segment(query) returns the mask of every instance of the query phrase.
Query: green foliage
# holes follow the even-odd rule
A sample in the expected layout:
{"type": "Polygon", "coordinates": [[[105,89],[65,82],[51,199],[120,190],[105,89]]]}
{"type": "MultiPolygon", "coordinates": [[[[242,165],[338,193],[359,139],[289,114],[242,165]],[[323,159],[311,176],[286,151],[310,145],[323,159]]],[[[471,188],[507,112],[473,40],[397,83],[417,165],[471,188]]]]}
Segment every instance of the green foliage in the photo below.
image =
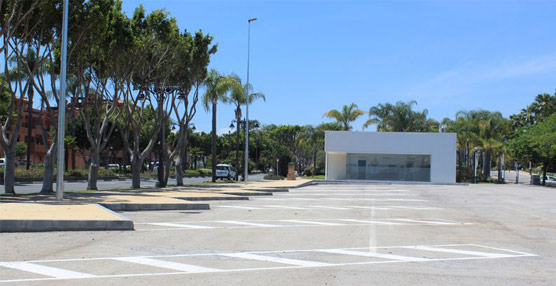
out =
{"type": "Polygon", "coordinates": [[[23,142],[17,142],[15,148],[15,152],[17,157],[21,157],[26,155],[27,149],[27,144],[23,142]]]}
{"type": "Polygon", "coordinates": [[[412,110],[413,106],[418,103],[415,101],[403,102],[399,101],[395,105],[388,103],[375,106],[370,108],[369,113],[369,118],[364,125],[364,128],[374,124],[377,124],[377,131],[402,132],[438,132],[439,123],[436,120],[427,118],[428,110],[426,109],[420,112],[412,110]]]}
{"type": "Polygon", "coordinates": [[[264,176],[264,179],[267,180],[284,180],[285,178],[286,177],[275,175],[268,175],[264,176]]]}
{"type": "Polygon", "coordinates": [[[324,116],[329,118],[336,119],[337,123],[342,124],[344,130],[352,130],[352,126],[349,124],[365,113],[361,110],[359,110],[357,104],[353,103],[352,104],[343,106],[341,111],[335,110],[331,110],[325,113],[324,116]]]}

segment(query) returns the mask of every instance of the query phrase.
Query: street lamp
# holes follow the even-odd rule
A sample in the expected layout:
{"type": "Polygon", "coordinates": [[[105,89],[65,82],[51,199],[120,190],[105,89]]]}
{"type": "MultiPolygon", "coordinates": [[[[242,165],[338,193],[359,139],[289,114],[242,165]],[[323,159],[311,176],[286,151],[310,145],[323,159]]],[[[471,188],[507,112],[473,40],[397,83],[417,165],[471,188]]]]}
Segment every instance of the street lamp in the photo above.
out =
{"type": "Polygon", "coordinates": [[[249,102],[249,67],[250,45],[250,26],[251,22],[256,21],[258,18],[249,18],[248,21],[248,44],[247,67],[246,90],[246,109],[245,132],[245,148],[244,179],[245,184],[249,183],[248,182],[248,161],[249,129],[249,108],[248,110],[249,102]]]}
{"type": "Polygon", "coordinates": [[[63,200],[64,184],[63,182],[64,178],[64,166],[65,164],[64,147],[65,114],[66,105],[65,103],[66,93],[66,80],[67,58],[67,49],[68,17],[68,0],[63,0],[63,12],[62,35],[61,63],[60,84],[60,96],[58,102],[58,118],[57,153],[57,171],[56,194],[56,200],[63,200]]]}

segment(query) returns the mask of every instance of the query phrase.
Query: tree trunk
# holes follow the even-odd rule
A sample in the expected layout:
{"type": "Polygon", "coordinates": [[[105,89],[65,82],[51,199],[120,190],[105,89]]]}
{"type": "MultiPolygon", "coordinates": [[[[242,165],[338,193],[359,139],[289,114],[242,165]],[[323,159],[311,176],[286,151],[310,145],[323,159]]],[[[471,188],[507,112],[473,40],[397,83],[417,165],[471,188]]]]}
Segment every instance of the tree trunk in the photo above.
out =
{"type": "Polygon", "coordinates": [[[213,100],[212,111],[212,127],[211,158],[212,162],[211,167],[211,172],[212,182],[216,182],[216,167],[217,163],[216,154],[217,150],[216,141],[216,132],[217,122],[216,124],[217,117],[216,119],[217,113],[217,105],[216,100],[213,100]]]}
{"type": "Polygon", "coordinates": [[[141,160],[138,159],[139,155],[137,154],[132,154],[131,158],[131,162],[132,182],[132,188],[135,189],[140,189],[141,180],[140,176],[141,172],[142,164],[141,160]]]}
{"type": "Polygon", "coordinates": [[[240,140],[240,118],[236,118],[237,125],[236,132],[236,177],[236,181],[239,181],[239,174],[241,170],[240,171],[239,158],[240,140]]]}
{"type": "Polygon", "coordinates": [[[15,149],[15,143],[13,146],[9,146],[7,150],[4,150],[5,156],[4,182],[4,190],[6,194],[15,194],[15,188],[14,190],[15,182],[15,162],[16,158],[15,149]]]}
{"type": "Polygon", "coordinates": [[[54,191],[53,187],[54,179],[54,163],[56,159],[56,141],[54,137],[52,144],[46,154],[44,158],[44,165],[43,182],[42,186],[41,193],[50,193],[54,191]]]}
{"type": "Polygon", "coordinates": [[[27,109],[28,107],[27,114],[28,112],[27,129],[27,141],[26,139],[27,148],[26,169],[28,170],[30,169],[31,151],[31,150],[33,146],[31,138],[32,136],[33,118],[32,114],[33,110],[33,106],[32,101],[34,93],[34,90],[32,86],[29,86],[28,97],[28,104],[27,109]]]}
{"type": "Polygon", "coordinates": [[[503,182],[502,180],[502,176],[501,159],[501,154],[499,154],[498,157],[498,169],[497,167],[498,171],[498,183],[502,183],[503,182]]]}
{"type": "Polygon", "coordinates": [[[483,160],[483,166],[485,182],[490,176],[491,164],[491,154],[490,150],[486,150],[485,153],[483,160]]]}
{"type": "Polygon", "coordinates": [[[545,186],[546,184],[546,180],[547,164],[548,166],[547,162],[543,162],[542,180],[542,185],[545,186]]]}
{"type": "Polygon", "coordinates": [[[98,190],[97,185],[99,167],[100,155],[98,150],[92,150],[91,155],[91,163],[89,167],[88,179],[87,190],[98,190]]]}
{"type": "Polygon", "coordinates": [[[181,157],[179,153],[176,160],[176,165],[175,169],[176,175],[176,185],[179,186],[183,186],[183,174],[182,159],[182,155],[181,157]]]}

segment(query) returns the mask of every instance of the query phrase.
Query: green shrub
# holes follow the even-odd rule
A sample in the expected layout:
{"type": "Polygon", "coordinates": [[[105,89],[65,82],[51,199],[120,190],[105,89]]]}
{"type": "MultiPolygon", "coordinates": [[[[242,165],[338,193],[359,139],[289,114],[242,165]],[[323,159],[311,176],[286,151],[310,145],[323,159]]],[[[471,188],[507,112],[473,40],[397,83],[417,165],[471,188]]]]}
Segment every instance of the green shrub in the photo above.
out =
{"type": "Polygon", "coordinates": [[[198,176],[200,175],[200,171],[198,170],[192,169],[188,169],[186,170],[185,171],[185,175],[190,176],[198,176]]]}
{"type": "Polygon", "coordinates": [[[281,180],[285,179],[285,177],[276,175],[268,175],[263,178],[266,180],[281,180]]]}

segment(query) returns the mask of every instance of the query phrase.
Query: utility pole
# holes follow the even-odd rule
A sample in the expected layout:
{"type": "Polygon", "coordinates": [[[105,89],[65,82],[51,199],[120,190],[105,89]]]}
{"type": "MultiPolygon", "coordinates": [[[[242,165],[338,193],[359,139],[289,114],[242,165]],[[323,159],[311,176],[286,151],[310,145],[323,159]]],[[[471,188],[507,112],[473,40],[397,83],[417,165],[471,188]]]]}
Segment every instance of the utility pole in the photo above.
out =
{"type": "Polygon", "coordinates": [[[248,182],[248,159],[249,137],[249,108],[248,110],[249,104],[249,67],[250,45],[250,23],[257,20],[257,18],[248,19],[248,44],[247,67],[247,74],[245,91],[246,101],[246,108],[245,131],[245,137],[244,168],[244,181],[246,185],[248,182]]]}
{"type": "Polygon", "coordinates": [[[64,0],[63,5],[62,41],[61,60],[60,90],[58,101],[58,120],[57,143],[57,170],[56,193],[56,199],[60,201],[63,200],[64,184],[63,179],[64,181],[65,158],[64,153],[65,121],[65,112],[66,106],[65,102],[66,94],[66,86],[67,54],[67,45],[68,23],[68,0],[64,0]]]}

